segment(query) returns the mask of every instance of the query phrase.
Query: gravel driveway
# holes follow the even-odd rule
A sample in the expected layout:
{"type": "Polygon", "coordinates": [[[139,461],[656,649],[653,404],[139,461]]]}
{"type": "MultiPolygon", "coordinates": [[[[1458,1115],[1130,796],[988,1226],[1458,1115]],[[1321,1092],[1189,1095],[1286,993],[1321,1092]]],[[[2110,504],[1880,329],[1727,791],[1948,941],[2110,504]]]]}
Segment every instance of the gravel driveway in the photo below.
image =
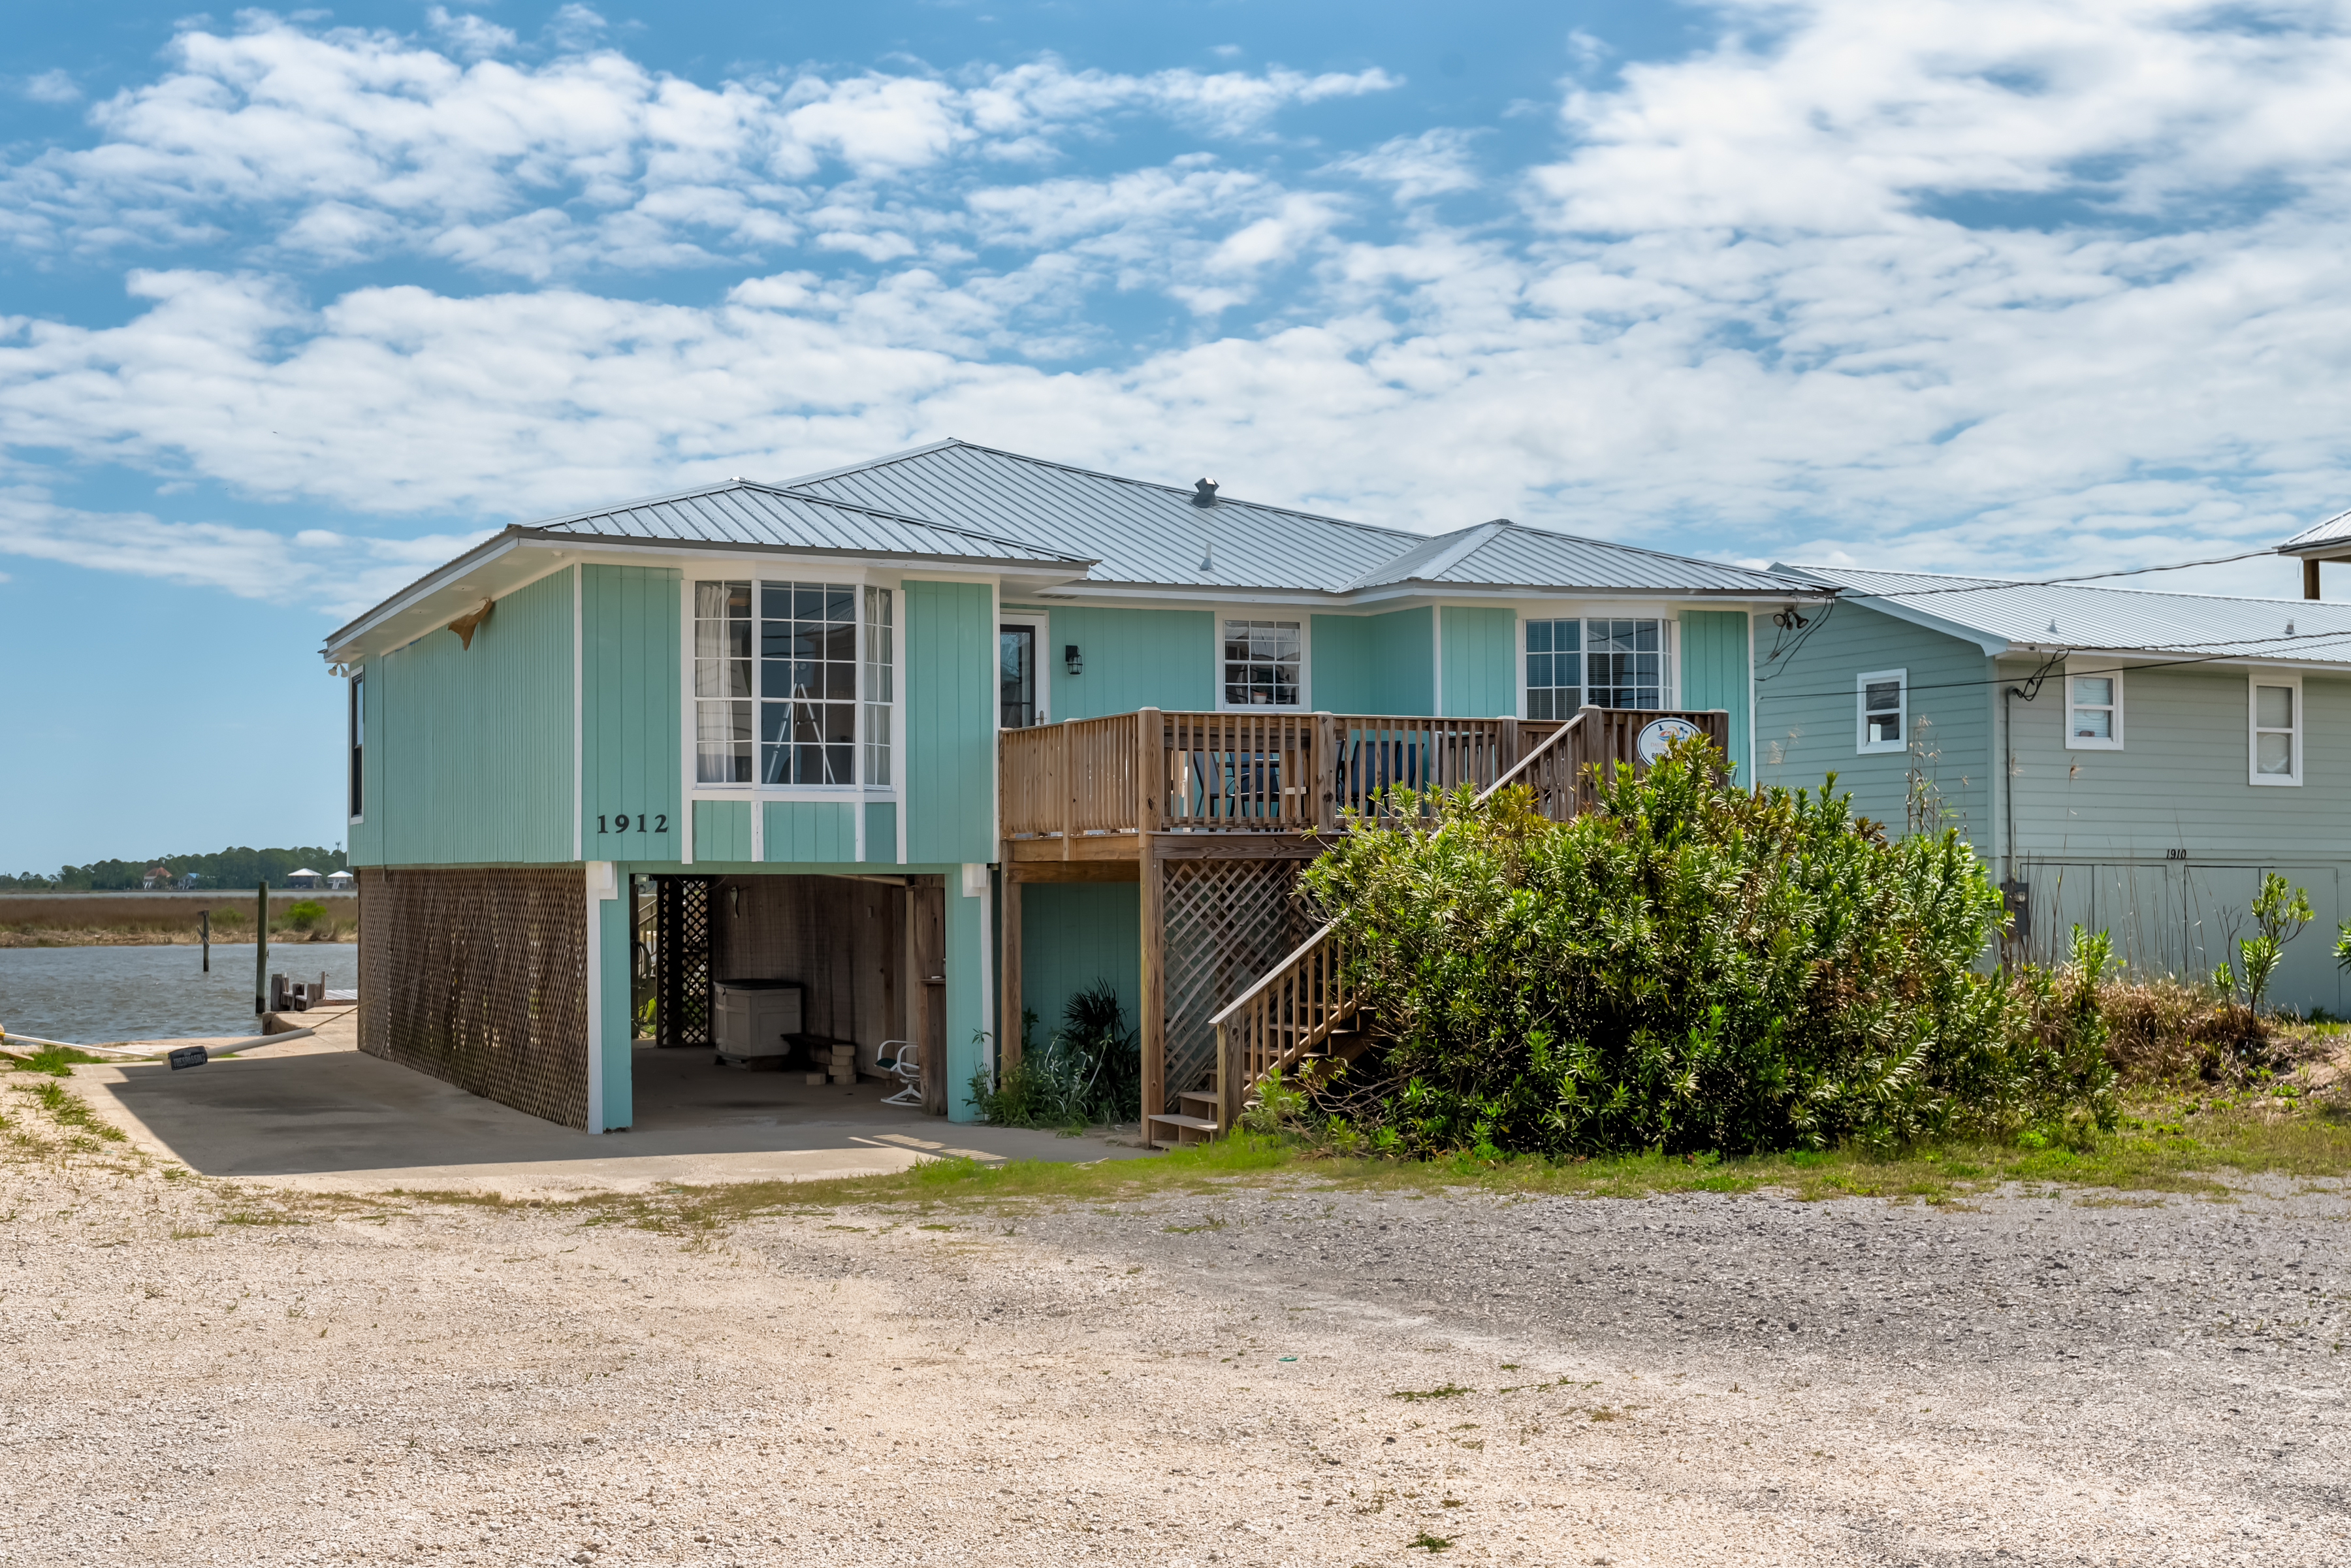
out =
{"type": "Polygon", "coordinates": [[[642,1228],[628,1214],[313,1198],[282,1225],[270,1197],[19,1143],[0,1183],[0,1562],[12,1563],[2351,1563],[2345,1342],[2351,1339],[2351,1207],[2339,1190],[2105,1204],[2076,1194],[1983,1199],[1974,1208],[1726,1196],[1521,1201],[1278,1187],[1046,1210],[785,1211],[719,1229],[642,1228]]]}

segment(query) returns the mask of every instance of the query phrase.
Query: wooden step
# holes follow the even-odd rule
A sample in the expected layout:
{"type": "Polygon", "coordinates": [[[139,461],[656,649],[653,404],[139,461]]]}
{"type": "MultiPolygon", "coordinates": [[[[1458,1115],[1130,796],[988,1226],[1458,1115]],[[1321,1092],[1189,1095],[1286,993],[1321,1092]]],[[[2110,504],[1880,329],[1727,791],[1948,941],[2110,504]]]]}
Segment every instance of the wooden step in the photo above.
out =
{"type": "Polygon", "coordinates": [[[1155,1149],[1211,1141],[1220,1130],[1217,1122],[1212,1119],[1180,1113],[1158,1113],[1145,1118],[1148,1142],[1155,1149]],[[1162,1139],[1157,1129],[1163,1126],[1174,1129],[1176,1135],[1173,1142],[1162,1139]]]}
{"type": "Polygon", "coordinates": [[[1213,1120],[1219,1114],[1221,1107],[1218,1094],[1209,1091],[1192,1091],[1182,1092],[1176,1097],[1185,1114],[1206,1115],[1213,1120]]]}

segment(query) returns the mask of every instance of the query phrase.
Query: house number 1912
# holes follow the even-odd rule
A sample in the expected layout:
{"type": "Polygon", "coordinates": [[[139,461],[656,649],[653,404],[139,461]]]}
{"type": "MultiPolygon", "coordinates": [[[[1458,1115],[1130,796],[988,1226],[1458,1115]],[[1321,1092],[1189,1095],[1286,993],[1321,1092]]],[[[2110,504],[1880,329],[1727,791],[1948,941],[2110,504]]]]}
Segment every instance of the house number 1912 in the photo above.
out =
{"type": "Polygon", "coordinates": [[[599,817],[599,833],[636,831],[664,833],[667,831],[667,815],[664,813],[621,814],[599,817]]]}

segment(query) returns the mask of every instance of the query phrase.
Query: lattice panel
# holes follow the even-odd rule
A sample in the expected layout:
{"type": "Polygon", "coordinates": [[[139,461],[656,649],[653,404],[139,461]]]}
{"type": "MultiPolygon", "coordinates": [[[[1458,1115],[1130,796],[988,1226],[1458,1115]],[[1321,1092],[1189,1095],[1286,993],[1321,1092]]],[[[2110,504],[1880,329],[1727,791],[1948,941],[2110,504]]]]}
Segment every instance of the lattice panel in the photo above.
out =
{"type": "Polygon", "coordinates": [[[360,910],[360,1045],[366,1052],[434,1076],[472,1092],[555,1123],[585,1129],[587,1120],[588,1034],[584,876],[579,869],[404,871],[362,869],[358,879],[360,910]]]}
{"type": "Polygon", "coordinates": [[[1302,862],[1290,859],[1237,859],[1166,862],[1165,888],[1166,1028],[1165,1034],[1166,1096],[1171,1106],[1178,1093],[1207,1087],[1215,1076],[1214,1015],[1290,954],[1311,932],[1294,893],[1302,862]]]}
{"type": "Polygon", "coordinates": [[[715,879],[693,876],[657,877],[655,1042],[661,1047],[714,1047],[711,981],[715,879]]]}

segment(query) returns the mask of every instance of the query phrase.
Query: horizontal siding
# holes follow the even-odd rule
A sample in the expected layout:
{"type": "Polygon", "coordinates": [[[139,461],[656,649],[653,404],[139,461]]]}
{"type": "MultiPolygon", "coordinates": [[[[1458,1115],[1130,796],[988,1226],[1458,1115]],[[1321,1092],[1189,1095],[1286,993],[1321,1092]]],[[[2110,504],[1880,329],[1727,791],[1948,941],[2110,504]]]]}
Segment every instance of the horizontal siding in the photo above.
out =
{"type": "Polygon", "coordinates": [[[770,801],[763,803],[762,857],[768,862],[811,862],[856,861],[856,802],[770,801]]]}
{"type": "MultiPolygon", "coordinates": [[[[2202,665],[2125,672],[2123,749],[2073,749],[2064,745],[2064,684],[2053,673],[2032,703],[2011,699],[2017,843],[2022,855],[2163,860],[2167,851],[2184,850],[2191,862],[2212,859],[2255,862],[2312,856],[2329,861],[2351,852],[2351,680],[2322,675],[2304,676],[2304,782],[2299,787],[2254,786],[2248,781],[2248,680],[2244,669],[2202,665]]],[[[2002,660],[2003,685],[2022,681],[2032,666],[2002,660]]]]}
{"type": "Polygon", "coordinates": [[[1442,607],[1441,611],[1443,715],[1486,717],[1513,716],[1518,710],[1516,670],[1517,617],[1510,609],[1442,607]]]}
{"type": "Polygon", "coordinates": [[[1792,653],[1767,663],[1772,641],[1783,635],[1766,622],[1759,631],[1756,655],[1754,779],[1761,784],[1817,787],[1834,771],[1839,790],[1852,792],[1856,810],[1899,831],[1906,821],[1906,785],[1914,758],[1903,753],[1858,755],[1855,678],[1865,671],[1907,669],[1913,742],[1923,754],[1917,761],[1939,794],[1946,822],[1985,853],[1993,850],[1991,813],[1993,754],[1990,725],[1991,662],[1974,643],[1913,625],[1849,601],[1813,613],[1827,616],[1805,632],[1792,653]]]}
{"type": "Polygon", "coordinates": [[[408,866],[567,862],[573,859],[573,572],[566,569],[500,599],[466,648],[455,633],[441,629],[368,664],[368,836],[352,835],[353,845],[368,844],[379,864],[408,866]]]}
{"type": "Polygon", "coordinates": [[[676,570],[620,566],[583,567],[580,607],[582,676],[581,727],[582,847],[587,858],[675,861],[686,836],[682,800],[681,574],[676,570]],[[623,816],[632,824],[622,840],[615,835],[623,816]]]}
{"type": "Polygon", "coordinates": [[[1049,684],[1049,716],[1055,720],[1105,716],[1152,706],[1167,710],[1202,711],[1214,706],[1215,617],[1209,612],[1054,606],[1049,615],[1048,646],[1039,653],[1049,684]],[[1081,674],[1069,675],[1063,651],[1073,643],[1081,649],[1081,674]]]}
{"type": "Polygon", "coordinates": [[[749,862],[752,858],[749,802],[741,800],[696,800],[691,803],[695,862],[749,862]]]}
{"type": "Polygon", "coordinates": [[[894,863],[897,857],[897,808],[894,802],[865,803],[865,860],[872,862],[894,863]]]}

